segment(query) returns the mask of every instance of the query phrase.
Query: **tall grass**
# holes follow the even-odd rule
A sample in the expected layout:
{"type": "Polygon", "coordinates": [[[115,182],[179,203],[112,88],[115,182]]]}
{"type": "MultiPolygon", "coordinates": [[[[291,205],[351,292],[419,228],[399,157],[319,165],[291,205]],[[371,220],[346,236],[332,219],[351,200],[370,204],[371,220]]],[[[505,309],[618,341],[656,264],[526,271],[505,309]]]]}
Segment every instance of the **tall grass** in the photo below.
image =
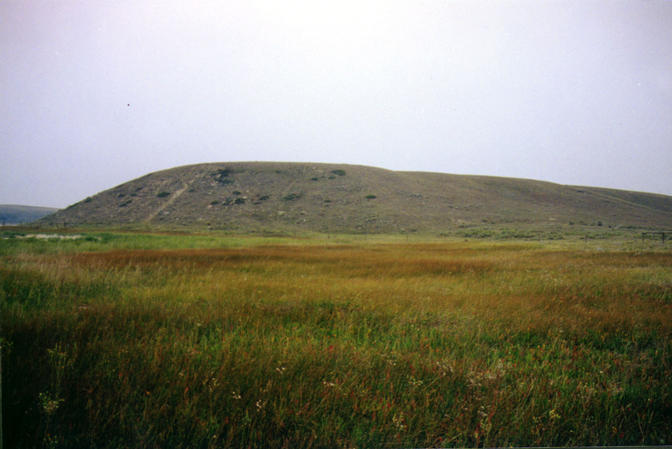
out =
{"type": "Polygon", "coordinates": [[[383,243],[349,240],[349,244],[264,242],[249,246],[219,242],[216,249],[188,249],[114,249],[103,251],[31,251],[29,245],[8,250],[0,262],[6,447],[420,447],[639,444],[671,444],[672,431],[672,255],[668,252],[589,251],[534,243],[383,243]]]}

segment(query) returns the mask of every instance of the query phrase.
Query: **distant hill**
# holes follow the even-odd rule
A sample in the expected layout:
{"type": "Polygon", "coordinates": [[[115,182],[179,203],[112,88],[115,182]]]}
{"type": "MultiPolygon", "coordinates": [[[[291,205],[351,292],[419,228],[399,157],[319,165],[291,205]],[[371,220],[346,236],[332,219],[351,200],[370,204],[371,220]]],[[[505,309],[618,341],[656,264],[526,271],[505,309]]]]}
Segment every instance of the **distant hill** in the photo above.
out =
{"type": "Polygon", "coordinates": [[[672,227],[672,196],[589,187],[568,186],[534,180],[419,172],[398,172],[363,166],[308,163],[214,163],[185,166],[152,173],[97,194],[42,219],[40,223],[50,225],[147,225],[167,227],[195,227],[255,231],[308,230],[324,232],[388,232],[439,231],[476,224],[538,225],[543,224],[597,224],[654,228],[672,227]]]}
{"type": "Polygon", "coordinates": [[[59,209],[53,208],[18,205],[0,205],[0,225],[12,225],[28,223],[35,221],[45,216],[55,212],[59,209]]]}

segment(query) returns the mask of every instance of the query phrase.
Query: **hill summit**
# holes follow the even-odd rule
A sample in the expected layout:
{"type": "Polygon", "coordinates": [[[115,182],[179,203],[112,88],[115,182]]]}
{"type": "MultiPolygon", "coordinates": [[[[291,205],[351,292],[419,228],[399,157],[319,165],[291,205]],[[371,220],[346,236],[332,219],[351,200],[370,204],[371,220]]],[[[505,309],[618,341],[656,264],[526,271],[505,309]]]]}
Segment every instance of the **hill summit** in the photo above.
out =
{"type": "Polygon", "coordinates": [[[654,228],[669,227],[672,222],[672,196],[590,187],[567,186],[534,180],[419,172],[399,172],[365,166],[307,163],[236,162],[189,165],[151,173],[92,196],[40,220],[45,225],[148,225],[166,227],[196,227],[250,231],[305,230],[323,232],[384,232],[441,231],[474,224],[602,224],[654,228]]]}

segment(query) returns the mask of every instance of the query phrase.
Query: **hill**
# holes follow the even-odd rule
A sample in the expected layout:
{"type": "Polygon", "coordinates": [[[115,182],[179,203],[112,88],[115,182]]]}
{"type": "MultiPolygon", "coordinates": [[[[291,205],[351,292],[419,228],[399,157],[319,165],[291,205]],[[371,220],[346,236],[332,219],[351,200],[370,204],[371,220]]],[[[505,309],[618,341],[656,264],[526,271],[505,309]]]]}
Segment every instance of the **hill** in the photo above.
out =
{"type": "Polygon", "coordinates": [[[653,228],[669,228],[672,224],[672,196],[589,187],[568,186],[534,180],[419,172],[398,172],[365,166],[307,163],[240,162],[190,165],[152,173],[87,198],[40,221],[47,225],[147,225],[167,227],[194,227],[254,231],[306,230],[324,232],[385,232],[442,231],[457,227],[478,224],[542,225],[549,224],[593,224],[653,228]]]}
{"type": "Polygon", "coordinates": [[[33,222],[45,216],[55,212],[59,209],[54,208],[17,205],[0,205],[0,225],[13,225],[33,222]]]}

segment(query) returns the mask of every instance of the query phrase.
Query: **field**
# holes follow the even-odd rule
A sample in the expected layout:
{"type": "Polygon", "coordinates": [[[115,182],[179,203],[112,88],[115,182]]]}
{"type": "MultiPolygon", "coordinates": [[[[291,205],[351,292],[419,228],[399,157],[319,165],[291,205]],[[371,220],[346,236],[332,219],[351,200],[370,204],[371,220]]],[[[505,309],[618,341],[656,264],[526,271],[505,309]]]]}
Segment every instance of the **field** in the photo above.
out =
{"type": "Polygon", "coordinates": [[[0,297],[5,447],[117,448],[312,447],[465,447],[672,444],[672,251],[662,243],[618,240],[501,241],[447,238],[326,236],[291,238],[103,233],[86,233],[76,240],[0,238],[0,297]]]}

